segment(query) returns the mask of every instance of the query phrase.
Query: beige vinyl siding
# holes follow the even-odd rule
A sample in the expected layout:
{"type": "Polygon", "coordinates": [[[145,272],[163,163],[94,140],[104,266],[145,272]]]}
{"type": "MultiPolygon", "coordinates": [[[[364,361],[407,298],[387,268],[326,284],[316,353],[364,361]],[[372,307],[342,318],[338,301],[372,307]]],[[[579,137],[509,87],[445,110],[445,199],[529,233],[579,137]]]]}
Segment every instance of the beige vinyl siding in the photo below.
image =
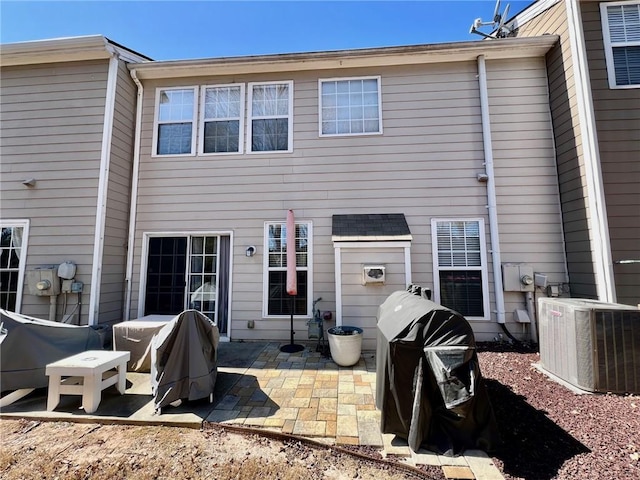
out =
{"type": "MultiPolygon", "coordinates": [[[[145,81],[139,190],[135,237],[132,318],[137,315],[143,232],[233,231],[232,339],[289,339],[289,319],[261,319],[263,283],[264,221],[284,221],[288,209],[294,209],[297,220],[313,222],[313,298],[322,297],[320,309],[335,311],[334,250],[330,235],[332,214],[405,213],[412,234],[411,259],[414,282],[433,288],[433,274],[430,224],[432,217],[481,217],[488,226],[486,185],[478,182],[475,175],[483,170],[484,160],[477,69],[475,61],[407,67],[314,72],[255,76],[189,78],[178,81],[145,81]],[[294,121],[293,152],[199,157],[151,157],[155,88],[162,87],[276,80],[294,80],[294,121]],[[318,78],[381,75],[384,135],[318,137],[318,78]],[[249,259],[243,254],[247,245],[257,245],[257,254],[249,259]],[[247,329],[247,320],[255,320],[255,329],[247,329]]],[[[518,260],[541,243],[547,247],[533,259],[552,274],[563,271],[559,225],[554,232],[549,212],[557,214],[557,202],[549,172],[554,162],[544,75],[544,61],[524,60],[512,64],[487,62],[490,78],[492,110],[498,131],[493,143],[501,166],[499,184],[504,193],[500,200],[501,222],[517,224],[524,211],[532,222],[542,220],[543,232],[529,226],[506,228],[507,251],[518,260]],[[528,203],[513,202],[507,194],[520,191],[524,177],[517,172],[520,166],[527,174],[528,203]],[[514,78],[505,83],[504,70],[515,72],[514,78]],[[494,93],[504,92],[501,101],[494,93]]],[[[476,327],[486,336],[491,338],[500,331],[496,323],[486,321],[476,327]]],[[[305,320],[295,320],[296,339],[307,337],[305,320]]],[[[342,306],[347,314],[352,307],[346,301],[342,306]]],[[[347,299],[357,305],[352,294],[347,299]]]]}
{"type": "Polygon", "coordinates": [[[590,216],[586,200],[588,193],[575,87],[573,61],[571,54],[567,15],[565,2],[561,1],[518,29],[518,36],[536,36],[548,33],[560,36],[560,43],[551,49],[547,56],[547,66],[551,108],[553,120],[558,173],[562,206],[568,270],[572,296],[587,298],[596,298],[594,255],[599,254],[592,251],[590,216]]]}
{"type": "MultiPolygon", "coordinates": [[[[0,93],[2,113],[1,139],[2,147],[0,202],[1,219],[30,218],[30,235],[28,240],[27,269],[42,265],[58,264],[68,260],[77,264],[77,279],[85,284],[82,300],[83,305],[83,324],[87,321],[90,287],[103,121],[108,63],[92,62],[1,68],[2,86],[0,93]],[[32,188],[24,187],[21,182],[27,178],[36,178],[37,184],[32,188]]],[[[48,319],[50,298],[28,295],[25,290],[22,306],[22,313],[48,319]]],[[[75,304],[74,294],[68,301],[70,310],[75,304]]],[[[59,297],[59,319],[62,313],[62,301],[59,297]]]]}
{"type": "MultiPolygon", "coordinates": [[[[488,77],[492,137],[502,263],[522,263],[534,266],[534,271],[546,274],[551,283],[567,282],[562,231],[557,169],[554,158],[552,126],[550,120],[547,79],[545,72],[545,60],[541,58],[536,61],[491,62],[488,77]],[[525,149],[526,155],[514,157],[513,151],[517,144],[525,149]]],[[[509,329],[516,333],[521,333],[521,325],[511,324],[514,310],[525,308],[523,293],[505,292],[505,315],[509,329]]]]}
{"type": "Polygon", "coordinates": [[[581,7],[595,115],[612,254],[617,297],[618,302],[631,305],[640,305],[640,264],[615,264],[621,260],[640,260],[640,88],[628,89],[610,89],[608,84],[599,3],[582,2],[581,7]]]}
{"type": "Polygon", "coordinates": [[[110,154],[103,257],[98,319],[99,323],[114,323],[122,320],[124,299],[126,259],[126,249],[128,237],[128,224],[135,123],[136,88],[132,81],[125,63],[121,61],[118,64],[118,76],[115,97],[115,106],[110,154]]]}
{"type": "MultiPolygon", "coordinates": [[[[379,305],[384,302],[389,295],[395,291],[406,289],[404,258],[404,248],[388,248],[342,248],[342,300],[343,304],[342,317],[342,324],[346,326],[355,326],[363,329],[363,350],[375,350],[377,334],[377,315],[379,305]],[[386,267],[386,281],[384,285],[362,285],[363,267],[365,265],[382,265],[386,267]]],[[[335,325],[334,321],[331,326],[335,325]]]]}

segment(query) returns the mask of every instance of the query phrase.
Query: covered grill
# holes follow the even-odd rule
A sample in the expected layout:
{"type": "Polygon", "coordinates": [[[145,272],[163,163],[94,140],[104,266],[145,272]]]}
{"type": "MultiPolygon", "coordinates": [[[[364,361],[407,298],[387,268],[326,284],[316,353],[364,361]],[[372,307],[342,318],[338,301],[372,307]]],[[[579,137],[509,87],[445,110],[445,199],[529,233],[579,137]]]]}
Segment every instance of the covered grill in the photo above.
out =
{"type": "Polygon", "coordinates": [[[399,291],[392,293],[378,309],[376,405],[381,412],[381,432],[394,434],[406,440],[414,452],[422,447],[441,454],[458,455],[468,448],[476,448],[489,451],[497,447],[498,437],[495,419],[478,363],[473,332],[467,320],[457,313],[427,299],[417,290],[413,292],[399,291]]]}

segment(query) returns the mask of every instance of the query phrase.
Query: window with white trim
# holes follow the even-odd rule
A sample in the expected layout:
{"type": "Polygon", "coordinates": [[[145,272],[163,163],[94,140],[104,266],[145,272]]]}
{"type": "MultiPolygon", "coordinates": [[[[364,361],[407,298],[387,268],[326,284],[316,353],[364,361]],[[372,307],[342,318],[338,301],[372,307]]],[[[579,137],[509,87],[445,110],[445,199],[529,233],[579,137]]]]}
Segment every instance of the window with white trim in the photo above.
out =
{"type": "Polygon", "coordinates": [[[248,134],[248,152],[292,151],[293,91],[293,81],[284,82],[249,83],[249,111],[248,134]]]}
{"type": "Polygon", "coordinates": [[[627,1],[625,2],[604,3],[600,4],[604,46],[610,88],[640,88],[640,1],[627,1]]]}
{"type": "MultiPolygon", "coordinates": [[[[287,261],[287,240],[286,223],[277,222],[273,223],[265,223],[265,243],[267,251],[265,255],[265,277],[264,281],[265,301],[264,316],[291,316],[291,296],[286,293],[287,261]]],[[[298,316],[308,316],[311,283],[310,279],[311,251],[310,245],[311,233],[311,223],[296,223],[295,243],[296,253],[297,295],[293,297],[294,302],[293,313],[298,316]]]]}
{"type": "Polygon", "coordinates": [[[320,136],[347,135],[378,134],[382,133],[381,96],[380,87],[380,77],[363,77],[365,78],[331,79],[319,79],[320,101],[319,113],[320,117],[320,136]]]}
{"type": "Polygon", "coordinates": [[[489,303],[484,223],[483,219],[432,219],[433,258],[434,266],[434,297],[436,301],[468,318],[479,319],[489,319],[489,303]]]}
{"type": "Polygon", "coordinates": [[[5,223],[3,222],[0,226],[1,235],[0,238],[0,308],[11,311],[19,311],[23,283],[24,267],[26,256],[26,249],[28,230],[28,220],[5,223]]]}
{"type": "Polygon", "coordinates": [[[154,155],[193,155],[195,151],[195,137],[196,133],[195,122],[197,105],[196,98],[196,87],[188,88],[169,88],[157,90],[156,107],[156,124],[154,130],[154,155]]]}
{"type": "Polygon", "coordinates": [[[244,115],[244,84],[236,84],[232,85],[210,86],[202,88],[201,111],[201,122],[200,153],[206,154],[217,153],[242,153],[242,146],[244,115]]]}

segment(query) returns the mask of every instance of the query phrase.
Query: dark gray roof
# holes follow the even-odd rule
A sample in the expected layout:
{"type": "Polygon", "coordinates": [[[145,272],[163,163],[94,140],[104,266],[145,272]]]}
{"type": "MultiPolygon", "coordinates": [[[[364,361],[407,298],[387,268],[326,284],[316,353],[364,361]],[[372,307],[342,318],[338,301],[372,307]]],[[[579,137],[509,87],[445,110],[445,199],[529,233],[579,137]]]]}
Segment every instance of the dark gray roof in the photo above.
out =
{"type": "Polygon", "coordinates": [[[407,223],[404,214],[348,214],[346,215],[333,215],[332,220],[332,237],[334,241],[369,241],[392,240],[412,240],[411,234],[407,223]]]}

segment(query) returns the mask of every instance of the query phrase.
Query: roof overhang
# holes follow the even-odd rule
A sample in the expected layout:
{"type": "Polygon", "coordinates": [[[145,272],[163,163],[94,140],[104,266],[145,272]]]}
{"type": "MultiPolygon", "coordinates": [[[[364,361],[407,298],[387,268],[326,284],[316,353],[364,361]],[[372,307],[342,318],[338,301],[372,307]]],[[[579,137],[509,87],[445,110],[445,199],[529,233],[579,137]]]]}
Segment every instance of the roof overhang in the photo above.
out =
{"type": "Polygon", "coordinates": [[[176,78],[222,75],[229,75],[339,69],[370,67],[378,67],[471,61],[482,55],[488,60],[534,57],[543,57],[560,38],[551,34],[538,37],[497,39],[490,41],[479,41],[433,44],[334,51],[217,58],[190,60],[158,61],[129,66],[130,70],[135,68],[137,77],[141,79],[153,79],[176,78]]]}
{"type": "Polygon", "coordinates": [[[146,62],[151,59],[126,48],[100,35],[84,36],[3,44],[0,46],[0,62],[2,67],[52,63],[109,59],[114,53],[124,60],[131,63],[146,62]]]}
{"type": "Polygon", "coordinates": [[[412,241],[412,236],[404,214],[348,214],[346,215],[333,215],[332,220],[332,242],[387,242],[412,241]]]}

